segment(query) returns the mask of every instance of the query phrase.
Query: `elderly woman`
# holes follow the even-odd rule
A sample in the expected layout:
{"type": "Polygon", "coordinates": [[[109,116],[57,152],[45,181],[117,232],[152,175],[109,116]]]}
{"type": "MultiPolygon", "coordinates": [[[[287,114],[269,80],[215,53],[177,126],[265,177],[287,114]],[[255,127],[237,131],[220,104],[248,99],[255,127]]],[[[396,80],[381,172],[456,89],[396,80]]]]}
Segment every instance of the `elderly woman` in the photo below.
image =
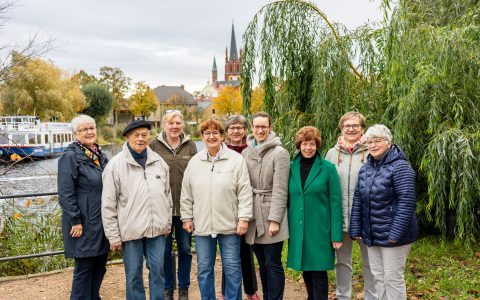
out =
{"type": "Polygon", "coordinates": [[[109,244],[103,229],[101,214],[102,173],[108,161],[101,149],[96,143],[96,124],[94,119],[86,115],[79,115],[72,120],[71,125],[76,141],[68,146],[58,163],[58,188],[59,202],[62,209],[62,229],[65,253],[65,257],[75,259],[72,287],[70,299],[100,299],[99,291],[106,269],[107,256],[109,248],[109,244]]]}
{"type": "Polygon", "coordinates": [[[318,150],[321,146],[320,132],[315,127],[307,126],[300,129],[296,134],[295,147],[300,151],[293,159],[290,166],[289,191],[289,227],[290,235],[288,251],[287,266],[299,271],[303,271],[303,277],[307,289],[308,299],[316,300],[321,299],[328,299],[328,281],[327,270],[332,270],[334,266],[335,254],[335,249],[339,249],[342,245],[342,200],[339,179],[333,164],[323,159],[318,150]]]}
{"type": "Polygon", "coordinates": [[[378,124],[369,128],[365,135],[369,152],[366,163],[360,170],[358,181],[354,195],[349,232],[352,239],[361,239],[368,248],[368,254],[371,270],[374,277],[376,291],[379,299],[406,299],[406,289],[404,275],[406,260],[412,244],[416,240],[418,233],[418,227],[416,215],[415,174],[401,149],[396,145],[392,143],[392,136],[390,131],[386,126],[378,124]]]}
{"type": "MultiPolygon", "coordinates": [[[[363,136],[365,129],[365,117],[361,114],[357,112],[346,112],[340,119],[338,126],[341,131],[341,135],[338,139],[337,144],[327,152],[325,159],[335,164],[339,176],[342,192],[343,220],[343,243],[342,247],[336,250],[336,262],[335,266],[336,276],[336,295],[339,300],[350,300],[352,292],[352,252],[353,244],[348,232],[354,192],[358,177],[359,170],[363,165],[366,159],[368,152],[363,136]]],[[[373,277],[369,264],[367,248],[363,243],[358,242],[361,254],[364,285],[364,296],[365,300],[372,300],[377,299],[373,277]]]]}
{"type": "Polygon", "coordinates": [[[253,244],[253,249],[258,261],[263,292],[263,299],[274,300],[283,298],[285,283],[285,276],[281,257],[283,246],[283,241],[289,239],[287,208],[289,172],[290,157],[287,150],[283,148],[280,140],[271,129],[271,116],[264,112],[258,112],[252,116],[252,124],[253,134],[247,137],[248,147],[242,152],[247,164],[254,195],[254,220],[249,227],[246,239],[247,243],[253,244]]]}
{"type": "Polygon", "coordinates": [[[189,300],[188,293],[190,282],[190,276],[192,256],[191,249],[191,234],[184,230],[180,218],[180,201],[181,185],[184,173],[190,159],[198,152],[194,142],[183,131],[184,125],[183,116],[181,112],[177,110],[169,110],[164,116],[162,122],[163,131],[158,134],[156,139],[152,140],[149,145],[151,149],[162,157],[169,167],[170,181],[170,186],[173,200],[172,221],[172,233],[166,238],[164,259],[165,277],[165,300],[174,300],[174,267],[172,263],[173,259],[173,241],[172,236],[174,232],[177,244],[178,256],[178,278],[179,300],[189,300]]]}
{"type": "Polygon", "coordinates": [[[252,192],[246,164],[241,155],[230,149],[223,143],[224,137],[224,126],[216,120],[211,119],[203,122],[200,126],[201,133],[205,148],[194,156],[189,162],[184,174],[180,204],[181,217],[184,229],[195,234],[198,271],[197,276],[202,299],[208,300],[215,299],[214,271],[217,243],[219,244],[223,268],[226,278],[226,288],[225,295],[227,300],[241,300],[240,236],[246,234],[248,223],[252,216],[252,192]]]}
{"type": "MultiPolygon", "coordinates": [[[[247,300],[259,300],[257,293],[258,289],[254,264],[253,253],[250,245],[246,243],[244,238],[242,236],[241,242],[240,253],[242,274],[244,291],[247,295],[247,300]]],[[[247,147],[246,139],[247,133],[248,123],[245,117],[240,115],[232,115],[226,120],[225,125],[227,136],[226,144],[228,148],[240,153],[247,147]]],[[[225,277],[222,273],[222,294],[221,298],[224,299],[225,293],[225,277]]]]}

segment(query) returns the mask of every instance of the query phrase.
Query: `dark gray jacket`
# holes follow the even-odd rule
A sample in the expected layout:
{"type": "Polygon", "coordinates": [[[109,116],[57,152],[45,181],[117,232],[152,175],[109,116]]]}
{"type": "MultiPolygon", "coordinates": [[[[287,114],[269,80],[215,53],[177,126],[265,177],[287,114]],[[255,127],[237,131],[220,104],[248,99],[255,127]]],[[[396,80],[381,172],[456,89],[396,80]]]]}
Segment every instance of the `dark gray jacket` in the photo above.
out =
{"type": "MultiPolygon", "coordinates": [[[[102,173],[102,168],[98,166],[75,144],[70,144],[63,154],[58,163],[58,188],[59,202],[62,209],[62,229],[65,253],[65,257],[70,258],[74,257],[77,258],[98,256],[107,253],[109,248],[109,244],[104,233],[101,215],[102,173]],[[77,238],[72,238],[70,232],[72,225],[82,224],[83,228],[83,234],[77,238]]],[[[107,164],[108,160],[106,156],[102,155],[100,160],[103,167],[107,164]]]]}

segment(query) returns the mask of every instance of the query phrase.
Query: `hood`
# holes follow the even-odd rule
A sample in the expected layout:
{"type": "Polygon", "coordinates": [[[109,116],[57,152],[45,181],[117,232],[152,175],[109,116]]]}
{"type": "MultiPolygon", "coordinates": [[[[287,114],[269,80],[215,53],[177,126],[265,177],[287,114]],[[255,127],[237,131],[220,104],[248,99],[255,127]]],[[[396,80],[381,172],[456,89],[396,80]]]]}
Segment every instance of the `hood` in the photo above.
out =
{"type": "MultiPolygon", "coordinates": [[[[156,138],[169,149],[170,149],[170,147],[166,140],[166,134],[164,131],[160,131],[162,132],[158,133],[156,138]]],[[[181,142],[177,148],[178,148],[191,139],[189,135],[186,135],[183,131],[180,136],[181,142]]]]}
{"type": "Polygon", "coordinates": [[[247,144],[250,146],[261,156],[270,149],[279,146],[283,145],[282,144],[279,137],[278,138],[272,130],[269,135],[263,143],[254,147],[253,148],[253,143],[255,139],[252,133],[247,138],[247,144]]]}

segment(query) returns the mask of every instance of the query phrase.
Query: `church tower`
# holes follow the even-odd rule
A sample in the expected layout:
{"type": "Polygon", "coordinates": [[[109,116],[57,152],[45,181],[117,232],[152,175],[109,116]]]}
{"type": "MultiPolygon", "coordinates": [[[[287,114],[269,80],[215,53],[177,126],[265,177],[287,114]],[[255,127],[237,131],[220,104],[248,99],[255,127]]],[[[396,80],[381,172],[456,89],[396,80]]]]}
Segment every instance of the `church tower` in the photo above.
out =
{"type": "Polygon", "coordinates": [[[215,83],[217,80],[218,79],[217,74],[217,68],[215,56],[214,57],[212,71],[212,83],[215,83]]]}
{"type": "Polygon", "coordinates": [[[225,58],[225,81],[231,81],[240,80],[240,71],[241,57],[238,56],[234,27],[233,22],[232,23],[231,39],[230,52],[230,56],[228,56],[228,48],[226,49],[225,58]]]}

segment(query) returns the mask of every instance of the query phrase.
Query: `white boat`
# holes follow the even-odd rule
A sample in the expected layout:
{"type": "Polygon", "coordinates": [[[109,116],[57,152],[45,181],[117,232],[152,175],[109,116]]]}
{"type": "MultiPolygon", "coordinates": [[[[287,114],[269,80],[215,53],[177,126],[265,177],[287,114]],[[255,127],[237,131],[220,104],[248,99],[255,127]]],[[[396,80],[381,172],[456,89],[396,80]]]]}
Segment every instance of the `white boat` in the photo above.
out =
{"type": "Polygon", "coordinates": [[[7,156],[11,159],[21,157],[19,158],[30,157],[45,158],[53,155],[62,153],[67,146],[74,141],[74,138],[70,123],[45,122],[41,122],[38,116],[4,116],[0,118],[0,156],[7,156]]]}

